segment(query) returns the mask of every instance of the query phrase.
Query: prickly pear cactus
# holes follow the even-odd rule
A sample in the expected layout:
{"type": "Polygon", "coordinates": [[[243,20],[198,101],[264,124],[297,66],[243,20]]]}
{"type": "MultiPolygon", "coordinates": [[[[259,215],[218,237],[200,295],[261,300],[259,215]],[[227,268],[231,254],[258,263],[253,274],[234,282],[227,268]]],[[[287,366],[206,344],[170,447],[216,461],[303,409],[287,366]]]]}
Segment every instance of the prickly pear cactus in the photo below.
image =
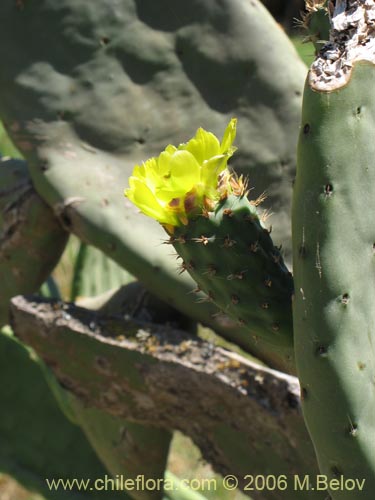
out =
{"type": "Polygon", "coordinates": [[[290,235],[289,211],[300,106],[305,69],[289,40],[259,1],[229,0],[214,4],[201,0],[188,5],[184,0],[143,1],[127,0],[114,4],[111,0],[22,2],[22,9],[12,0],[4,0],[0,6],[0,17],[7,20],[0,33],[0,56],[3,67],[0,77],[3,98],[0,104],[0,113],[14,140],[28,158],[35,186],[49,204],[55,208],[68,228],[85,241],[98,247],[140,279],[151,291],[219,331],[223,335],[280,367],[277,352],[268,357],[238,325],[220,322],[212,305],[197,304],[194,296],[188,294],[195,286],[192,280],[176,273],[167,247],[162,244],[163,232],[128,205],[124,205],[119,186],[124,186],[134,164],[159,152],[168,141],[178,144],[202,125],[216,132],[220,132],[233,114],[241,122],[241,133],[238,140],[241,152],[237,157],[235,167],[240,171],[250,171],[253,184],[260,193],[267,188],[269,205],[274,213],[275,241],[283,246],[288,256],[290,235]]]}
{"type": "Polygon", "coordinates": [[[375,17],[375,2],[350,0],[336,2],[332,20],[333,28],[330,42],[312,65],[305,89],[293,209],[294,274],[296,293],[294,303],[295,350],[298,371],[301,382],[305,420],[315,446],[321,471],[327,478],[333,499],[373,498],[375,485],[375,436],[374,350],[375,314],[375,263],[374,259],[375,235],[372,215],[375,210],[374,130],[375,100],[373,89],[375,84],[375,39],[372,21],[375,17]],[[340,487],[338,481],[350,481],[340,487]]]}
{"type": "Polygon", "coordinates": [[[58,261],[67,241],[67,234],[63,229],[50,207],[44,202],[34,190],[24,160],[0,159],[0,274],[1,278],[0,297],[0,325],[8,324],[8,306],[10,298],[18,294],[35,292],[48,276],[58,261]]]}
{"type": "Polygon", "coordinates": [[[220,142],[215,135],[200,128],[192,139],[178,146],[168,145],[160,155],[135,166],[125,194],[142,212],[159,222],[170,236],[168,243],[173,245],[182,259],[180,272],[188,271],[206,295],[203,300],[216,303],[222,310],[223,315],[229,315],[253,337],[256,342],[283,347],[286,360],[292,361],[292,344],[291,299],[293,291],[293,280],[283,261],[279,250],[274,246],[268,230],[261,221],[256,207],[261,201],[250,202],[247,197],[247,183],[227,169],[227,162],[236,149],[233,145],[236,134],[236,119],[231,119],[220,142]]]}

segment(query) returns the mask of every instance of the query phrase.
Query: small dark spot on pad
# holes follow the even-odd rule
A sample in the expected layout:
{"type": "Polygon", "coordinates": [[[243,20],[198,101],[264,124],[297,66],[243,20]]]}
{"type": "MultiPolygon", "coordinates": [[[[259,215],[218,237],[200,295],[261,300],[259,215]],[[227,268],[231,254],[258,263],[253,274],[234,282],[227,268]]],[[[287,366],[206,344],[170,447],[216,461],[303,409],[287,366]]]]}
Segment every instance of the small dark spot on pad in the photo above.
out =
{"type": "Polygon", "coordinates": [[[318,355],[323,357],[327,355],[328,349],[323,345],[319,345],[317,348],[317,353],[318,355]]]}
{"type": "Polygon", "coordinates": [[[309,124],[305,124],[303,128],[303,133],[306,135],[310,132],[311,128],[309,124]]]}
{"type": "Polygon", "coordinates": [[[100,42],[102,46],[105,46],[109,44],[110,43],[110,39],[108,37],[104,36],[100,38],[100,42]]]}
{"type": "Polygon", "coordinates": [[[231,297],[231,300],[232,304],[237,305],[240,301],[239,297],[238,296],[233,294],[231,297]]]}
{"type": "Polygon", "coordinates": [[[332,475],[335,477],[340,477],[342,474],[340,470],[337,466],[332,466],[331,469],[332,475]]]}
{"type": "Polygon", "coordinates": [[[346,293],[342,295],[341,303],[344,305],[347,305],[349,303],[350,299],[349,294],[346,293]]]}
{"type": "Polygon", "coordinates": [[[333,191],[333,187],[332,184],[326,184],[326,185],[324,189],[325,194],[327,197],[332,195],[333,191]]]}
{"type": "Polygon", "coordinates": [[[349,432],[350,436],[355,437],[358,435],[358,425],[356,424],[351,423],[349,427],[349,432]]]}
{"type": "Polygon", "coordinates": [[[96,356],[94,362],[96,369],[101,372],[106,374],[110,373],[110,364],[106,357],[100,356],[96,356]]]}
{"type": "Polygon", "coordinates": [[[64,227],[70,227],[72,226],[72,222],[70,218],[67,214],[63,213],[62,212],[61,219],[62,223],[64,227]]]}

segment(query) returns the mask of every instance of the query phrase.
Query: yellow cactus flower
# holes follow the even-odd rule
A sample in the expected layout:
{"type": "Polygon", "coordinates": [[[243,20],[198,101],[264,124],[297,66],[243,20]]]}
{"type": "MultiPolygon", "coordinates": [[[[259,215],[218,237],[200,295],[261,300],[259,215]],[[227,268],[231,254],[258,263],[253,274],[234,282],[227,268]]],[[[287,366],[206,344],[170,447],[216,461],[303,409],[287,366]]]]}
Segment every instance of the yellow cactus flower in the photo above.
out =
{"type": "Polygon", "coordinates": [[[151,158],[141,165],[136,165],[129,180],[129,188],[125,190],[125,195],[130,200],[145,214],[153,218],[168,228],[188,223],[188,217],[202,211],[205,207],[213,205],[220,197],[218,186],[219,176],[226,170],[228,160],[236,149],[233,145],[236,134],[236,119],[232,119],[227,126],[221,144],[215,135],[201,128],[197,130],[196,135],[188,142],[176,147],[169,144],[158,157],[151,158]]]}

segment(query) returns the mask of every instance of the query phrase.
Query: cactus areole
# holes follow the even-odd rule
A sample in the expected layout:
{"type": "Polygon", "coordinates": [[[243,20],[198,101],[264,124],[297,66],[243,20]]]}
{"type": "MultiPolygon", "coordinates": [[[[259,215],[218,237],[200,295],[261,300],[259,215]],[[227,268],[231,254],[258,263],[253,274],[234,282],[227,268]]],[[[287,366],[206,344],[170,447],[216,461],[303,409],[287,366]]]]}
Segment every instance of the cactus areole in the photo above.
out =
{"type": "Polygon", "coordinates": [[[375,209],[375,65],[375,2],[367,0],[330,2],[331,30],[330,41],[320,52],[309,73],[305,87],[292,215],[295,295],[293,305],[294,340],[297,369],[301,385],[304,417],[315,447],[321,473],[327,480],[326,485],[332,499],[373,499],[375,488],[375,231],[372,215],[375,209]],[[344,481],[349,479],[354,486],[351,490],[344,481]]]}

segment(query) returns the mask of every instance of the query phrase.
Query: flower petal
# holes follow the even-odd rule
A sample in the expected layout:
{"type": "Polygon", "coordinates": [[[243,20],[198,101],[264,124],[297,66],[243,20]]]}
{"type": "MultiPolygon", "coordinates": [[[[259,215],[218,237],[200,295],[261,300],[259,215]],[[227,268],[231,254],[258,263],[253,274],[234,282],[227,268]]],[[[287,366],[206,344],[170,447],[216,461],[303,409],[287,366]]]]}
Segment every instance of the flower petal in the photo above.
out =
{"type": "Polygon", "coordinates": [[[215,189],[217,188],[218,178],[220,174],[227,166],[228,159],[228,155],[219,155],[212,158],[205,162],[202,168],[202,173],[201,178],[202,182],[207,188],[211,188],[215,189]]]}
{"type": "Polygon", "coordinates": [[[220,148],[220,152],[223,153],[228,153],[233,154],[236,148],[232,146],[236,136],[236,130],[237,120],[236,118],[232,118],[225,130],[221,144],[220,148]]]}
{"type": "Polygon", "coordinates": [[[155,192],[160,183],[160,177],[157,172],[157,159],[153,157],[148,160],[142,165],[136,165],[133,170],[133,174],[132,177],[137,179],[147,185],[152,192],[155,192]]]}
{"type": "Polygon", "coordinates": [[[125,191],[125,196],[137,206],[144,214],[149,216],[161,223],[171,224],[175,224],[177,219],[173,211],[166,210],[164,206],[159,203],[159,202],[148,186],[138,179],[130,176],[129,181],[130,188],[125,191]]]}
{"type": "Polygon", "coordinates": [[[186,193],[191,190],[192,186],[200,180],[200,165],[195,158],[190,152],[181,150],[183,151],[177,151],[170,157],[171,187],[179,193],[182,191],[186,193]]]}
{"type": "Polygon", "coordinates": [[[180,145],[181,149],[184,149],[190,152],[195,158],[200,165],[206,160],[213,156],[220,154],[220,143],[215,135],[201,128],[199,128],[196,133],[195,137],[186,144],[180,145]]]}
{"type": "Polygon", "coordinates": [[[185,151],[177,151],[171,155],[164,151],[158,158],[159,166],[159,171],[164,173],[165,175],[159,179],[159,183],[156,187],[155,192],[156,196],[161,200],[166,203],[175,198],[183,197],[187,192],[191,190],[192,186],[200,180],[200,166],[189,152],[185,151]]]}
{"type": "Polygon", "coordinates": [[[176,146],[169,144],[171,145],[168,145],[165,149],[165,151],[171,154],[172,154],[176,151],[177,151],[178,148],[174,147],[176,146]]]}

